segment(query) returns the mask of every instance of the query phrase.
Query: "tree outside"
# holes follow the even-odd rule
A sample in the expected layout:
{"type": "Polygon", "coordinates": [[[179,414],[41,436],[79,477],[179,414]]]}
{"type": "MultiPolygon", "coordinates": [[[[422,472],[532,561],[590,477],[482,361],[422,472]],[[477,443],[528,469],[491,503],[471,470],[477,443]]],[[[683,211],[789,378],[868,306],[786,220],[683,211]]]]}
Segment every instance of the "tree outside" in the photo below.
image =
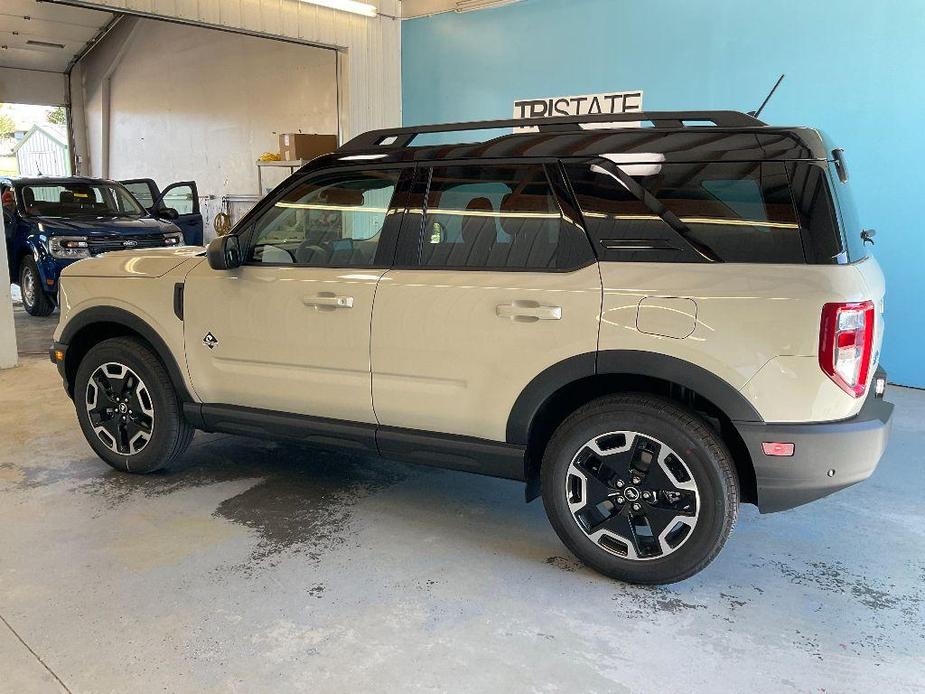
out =
{"type": "Polygon", "coordinates": [[[59,106],[48,113],[47,118],[49,123],[62,126],[66,124],[66,114],[64,106],[59,106]]]}
{"type": "MultiPolygon", "coordinates": [[[[15,124],[13,118],[9,114],[5,113],[0,110],[0,138],[12,137],[15,128],[15,124]]],[[[0,109],[2,109],[1,105],[0,109]]]]}
{"type": "Polygon", "coordinates": [[[15,175],[17,172],[16,160],[11,154],[11,150],[14,143],[13,135],[16,129],[16,124],[14,118],[7,112],[7,108],[4,104],[0,103],[0,175],[15,175]]]}

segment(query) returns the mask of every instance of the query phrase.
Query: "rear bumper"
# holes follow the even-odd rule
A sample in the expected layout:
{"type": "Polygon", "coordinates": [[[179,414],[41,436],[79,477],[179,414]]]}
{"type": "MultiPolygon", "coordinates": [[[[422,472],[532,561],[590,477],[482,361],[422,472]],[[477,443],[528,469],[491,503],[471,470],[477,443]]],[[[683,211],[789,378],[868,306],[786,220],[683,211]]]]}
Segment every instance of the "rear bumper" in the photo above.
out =
{"type": "MultiPolygon", "coordinates": [[[[873,394],[872,387],[864,405],[856,416],[843,421],[815,424],[772,424],[739,422],[735,424],[751,455],[757,481],[758,509],[763,513],[786,510],[818,499],[864,480],[872,474],[884,452],[890,435],[894,405],[873,394]],[[795,445],[793,457],[781,457],[764,455],[762,442],[791,442],[795,445]]],[[[885,373],[879,370],[876,377],[885,377],[885,373]]]]}

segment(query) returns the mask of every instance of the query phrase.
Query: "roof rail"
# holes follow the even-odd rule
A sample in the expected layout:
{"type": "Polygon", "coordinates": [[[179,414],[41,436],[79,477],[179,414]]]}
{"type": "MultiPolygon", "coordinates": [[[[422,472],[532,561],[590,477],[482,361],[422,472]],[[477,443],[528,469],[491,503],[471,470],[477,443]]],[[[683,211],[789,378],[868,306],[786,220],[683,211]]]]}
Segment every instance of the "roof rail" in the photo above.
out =
{"type": "Polygon", "coordinates": [[[410,146],[415,137],[424,134],[521,127],[536,127],[542,132],[564,132],[581,130],[583,124],[648,121],[656,127],[679,128],[689,127],[688,122],[696,126],[710,123],[716,127],[749,127],[767,125],[753,116],[738,111],[658,111],[611,114],[551,117],[546,118],[509,119],[452,123],[374,130],[358,135],[340,147],[338,151],[351,151],[381,147],[398,148],[410,146]]]}

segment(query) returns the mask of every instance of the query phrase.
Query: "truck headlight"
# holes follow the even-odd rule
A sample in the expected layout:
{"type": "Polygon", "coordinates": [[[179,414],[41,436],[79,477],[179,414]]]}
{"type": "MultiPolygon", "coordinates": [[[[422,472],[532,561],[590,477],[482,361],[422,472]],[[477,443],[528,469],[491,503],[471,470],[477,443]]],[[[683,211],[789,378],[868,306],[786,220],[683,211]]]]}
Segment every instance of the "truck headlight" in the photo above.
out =
{"type": "Polygon", "coordinates": [[[164,238],[164,242],[166,246],[176,246],[185,245],[185,240],[182,232],[176,231],[178,232],[169,232],[165,233],[164,238]]]}
{"type": "Polygon", "coordinates": [[[90,256],[90,251],[88,245],[87,238],[78,236],[51,236],[48,240],[49,251],[53,258],[60,259],[75,259],[86,258],[90,256]]]}

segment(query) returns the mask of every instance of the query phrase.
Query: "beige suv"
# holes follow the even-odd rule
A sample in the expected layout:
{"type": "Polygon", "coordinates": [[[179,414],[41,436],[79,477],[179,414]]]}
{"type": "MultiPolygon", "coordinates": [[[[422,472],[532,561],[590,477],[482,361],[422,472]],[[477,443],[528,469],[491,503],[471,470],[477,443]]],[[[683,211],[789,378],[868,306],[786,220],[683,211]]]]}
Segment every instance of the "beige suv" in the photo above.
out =
{"type": "Polygon", "coordinates": [[[639,583],[677,582],[704,568],[722,549],[744,501],[771,513],[813,500],[870,476],[885,447],[892,406],[883,400],[886,378],[878,368],[885,283],[849,200],[844,156],[813,129],[771,127],[735,111],[530,120],[533,130],[510,133],[519,121],[481,122],[370,132],[306,166],[273,191],[227,235],[202,248],[154,249],[104,254],[67,267],[60,285],[61,317],[52,351],[88,442],[104,461],[123,471],[143,473],[161,469],[185,451],[196,429],[303,441],[523,481],[528,501],[540,496],[562,542],[583,561],[608,576],[639,583]],[[447,145],[459,131],[489,131],[481,141],[447,145]]]}

